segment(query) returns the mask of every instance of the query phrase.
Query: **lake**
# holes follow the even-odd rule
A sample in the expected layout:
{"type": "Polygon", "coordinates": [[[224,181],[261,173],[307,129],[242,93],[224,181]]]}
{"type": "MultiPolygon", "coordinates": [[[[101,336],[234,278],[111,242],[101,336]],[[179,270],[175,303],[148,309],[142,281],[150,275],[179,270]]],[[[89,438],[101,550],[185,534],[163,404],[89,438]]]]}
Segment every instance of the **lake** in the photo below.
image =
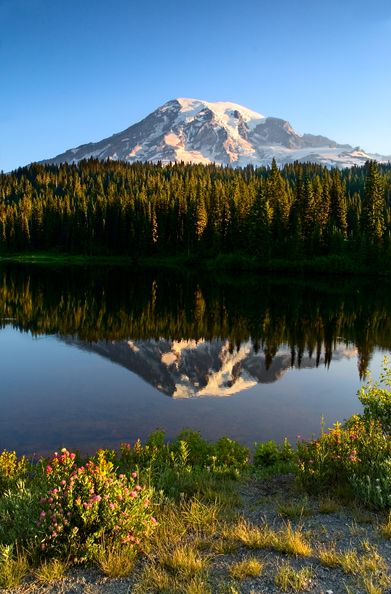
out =
{"type": "Polygon", "coordinates": [[[357,395],[368,365],[378,377],[382,359],[391,349],[391,283],[377,279],[324,277],[310,281],[298,278],[263,277],[244,273],[227,276],[205,272],[116,266],[47,266],[1,263],[0,268],[0,448],[15,450],[19,454],[49,455],[64,446],[92,454],[100,447],[118,449],[121,442],[145,441],[156,428],[164,428],[170,441],[185,427],[196,429],[209,441],[226,435],[252,446],[254,441],[273,439],[279,442],[319,432],[322,413],[327,427],[361,410],[357,395]]]}

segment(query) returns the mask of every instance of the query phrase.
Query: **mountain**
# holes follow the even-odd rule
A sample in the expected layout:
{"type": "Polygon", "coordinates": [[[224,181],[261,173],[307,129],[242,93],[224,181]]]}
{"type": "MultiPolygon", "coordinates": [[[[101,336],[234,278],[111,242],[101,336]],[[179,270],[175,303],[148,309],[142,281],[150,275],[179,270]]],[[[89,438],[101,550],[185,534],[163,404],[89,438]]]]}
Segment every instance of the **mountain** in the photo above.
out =
{"type": "MultiPolygon", "coordinates": [[[[129,370],[163,393],[174,398],[192,398],[202,396],[229,396],[249,388],[259,383],[271,383],[277,381],[292,367],[291,352],[287,347],[280,346],[269,367],[266,366],[266,357],[264,351],[255,352],[252,342],[243,343],[239,349],[235,348],[230,352],[228,340],[219,339],[205,341],[183,340],[179,342],[162,339],[157,341],[147,340],[108,342],[103,340],[92,343],[68,336],[58,336],[59,340],[84,351],[97,354],[129,370]]],[[[336,361],[357,355],[357,349],[338,344],[332,354],[332,359],[336,361]]],[[[300,360],[300,368],[315,368],[317,363],[315,358],[309,356],[307,351],[300,360]]],[[[322,352],[318,364],[325,364],[324,352],[322,352]]],[[[297,361],[294,367],[298,368],[297,361]]]]}
{"type": "Polygon", "coordinates": [[[81,160],[91,158],[122,160],[130,162],[141,161],[161,162],[165,164],[176,161],[181,161],[206,164],[214,162],[221,165],[244,166],[251,164],[255,166],[270,165],[274,157],[279,166],[295,161],[320,163],[329,167],[334,166],[345,167],[364,164],[368,159],[375,158],[380,162],[389,162],[391,156],[385,157],[365,153],[360,147],[353,148],[347,144],[339,144],[323,136],[296,133],[287,120],[271,117],[266,117],[237,104],[226,102],[210,102],[193,99],[178,98],[171,101],[160,107],[140,122],[133,125],[121,132],[99,142],[86,144],[67,151],[53,158],[40,162],[45,164],[76,163],[81,160]]]}

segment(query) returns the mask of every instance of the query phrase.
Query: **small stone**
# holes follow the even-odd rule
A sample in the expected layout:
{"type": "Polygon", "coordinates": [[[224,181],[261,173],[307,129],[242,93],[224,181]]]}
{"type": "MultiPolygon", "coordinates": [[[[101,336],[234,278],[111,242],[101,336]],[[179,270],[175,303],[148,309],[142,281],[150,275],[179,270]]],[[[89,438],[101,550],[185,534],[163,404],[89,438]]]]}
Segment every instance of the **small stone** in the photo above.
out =
{"type": "Polygon", "coordinates": [[[328,590],[324,593],[327,594],[333,594],[333,591],[332,590],[328,590]]]}

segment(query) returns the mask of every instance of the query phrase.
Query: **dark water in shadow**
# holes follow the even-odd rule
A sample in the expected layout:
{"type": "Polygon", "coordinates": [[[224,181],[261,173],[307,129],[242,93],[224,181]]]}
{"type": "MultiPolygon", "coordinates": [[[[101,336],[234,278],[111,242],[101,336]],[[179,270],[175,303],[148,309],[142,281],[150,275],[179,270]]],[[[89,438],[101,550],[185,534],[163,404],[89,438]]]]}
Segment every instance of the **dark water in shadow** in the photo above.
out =
{"type": "Polygon", "coordinates": [[[249,276],[222,278],[212,275],[163,269],[112,267],[52,267],[4,264],[0,268],[0,408],[0,448],[16,449],[18,453],[49,454],[61,446],[78,447],[85,453],[101,447],[118,448],[120,441],[144,440],[156,427],[165,427],[167,438],[172,439],[185,427],[198,428],[206,439],[215,439],[224,435],[248,443],[272,438],[279,441],[318,431],[322,412],[328,425],[361,410],[356,394],[368,364],[378,375],[381,359],[391,346],[391,284],[371,279],[343,279],[330,277],[315,281],[249,276]]]}

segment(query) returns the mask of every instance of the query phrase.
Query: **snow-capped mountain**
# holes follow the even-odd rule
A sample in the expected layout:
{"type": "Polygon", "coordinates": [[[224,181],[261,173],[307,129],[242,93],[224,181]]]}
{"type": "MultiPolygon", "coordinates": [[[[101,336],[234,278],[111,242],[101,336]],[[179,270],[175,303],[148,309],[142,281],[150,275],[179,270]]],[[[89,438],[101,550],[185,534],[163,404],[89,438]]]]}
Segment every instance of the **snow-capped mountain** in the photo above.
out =
{"type": "MultiPolygon", "coordinates": [[[[291,367],[291,353],[287,347],[281,346],[274,357],[270,366],[266,369],[266,355],[261,350],[256,353],[251,341],[242,344],[239,349],[235,348],[231,353],[228,341],[221,339],[193,341],[147,340],[108,342],[102,340],[92,343],[73,337],[61,337],[59,339],[69,345],[104,357],[136,374],[161,392],[174,398],[191,398],[203,396],[229,396],[247,389],[259,383],[271,383],[280,379],[291,367]]],[[[356,349],[339,344],[333,352],[332,357],[333,361],[358,355],[356,349]]],[[[316,360],[305,353],[300,362],[300,368],[315,368],[316,360]]],[[[318,364],[325,364],[324,352],[318,364]]]]}
{"type": "Polygon", "coordinates": [[[99,142],[86,144],[67,151],[52,159],[41,161],[48,164],[75,163],[81,160],[92,157],[103,159],[125,160],[131,163],[137,161],[146,161],[166,163],[180,161],[208,164],[214,162],[221,165],[244,166],[251,164],[255,166],[270,165],[274,157],[279,166],[298,160],[303,162],[312,161],[328,166],[345,167],[364,164],[368,159],[375,158],[380,162],[388,162],[391,157],[365,153],[360,147],[352,148],[349,144],[342,145],[323,136],[296,133],[287,121],[277,118],[264,116],[234,103],[224,102],[209,102],[200,100],[179,98],[168,102],[141,121],[121,132],[99,142]]]}

